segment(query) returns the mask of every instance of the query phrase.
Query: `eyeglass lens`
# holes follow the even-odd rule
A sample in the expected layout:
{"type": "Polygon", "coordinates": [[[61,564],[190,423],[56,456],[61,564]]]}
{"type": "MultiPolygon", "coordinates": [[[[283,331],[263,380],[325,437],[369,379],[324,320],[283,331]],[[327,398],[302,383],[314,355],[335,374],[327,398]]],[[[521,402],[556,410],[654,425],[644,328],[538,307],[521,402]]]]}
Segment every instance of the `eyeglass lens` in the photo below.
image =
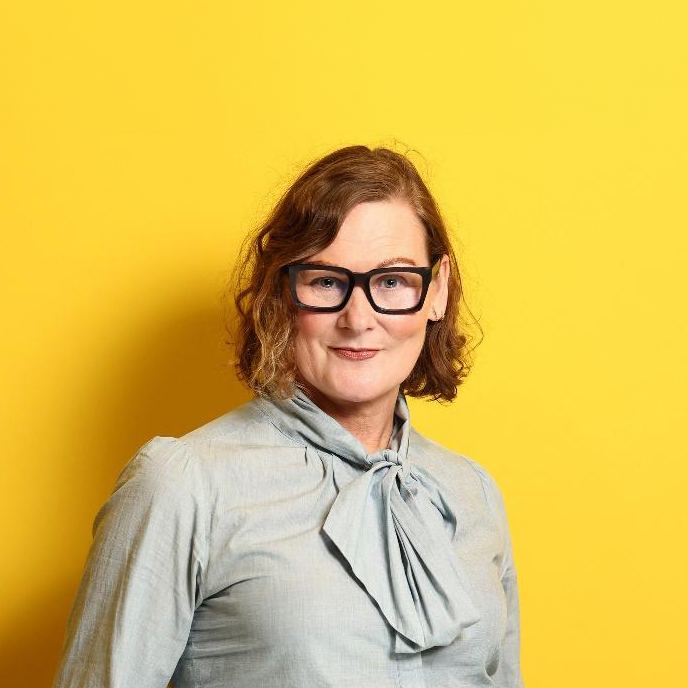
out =
{"type": "MultiPolygon", "coordinates": [[[[324,269],[302,269],[296,275],[296,291],[299,301],[307,305],[317,307],[332,307],[340,305],[349,289],[349,275],[324,269]]],[[[415,307],[420,301],[422,290],[422,275],[408,272],[396,272],[392,269],[388,272],[374,274],[370,280],[370,290],[373,301],[379,307],[389,309],[403,309],[415,307]]]]}

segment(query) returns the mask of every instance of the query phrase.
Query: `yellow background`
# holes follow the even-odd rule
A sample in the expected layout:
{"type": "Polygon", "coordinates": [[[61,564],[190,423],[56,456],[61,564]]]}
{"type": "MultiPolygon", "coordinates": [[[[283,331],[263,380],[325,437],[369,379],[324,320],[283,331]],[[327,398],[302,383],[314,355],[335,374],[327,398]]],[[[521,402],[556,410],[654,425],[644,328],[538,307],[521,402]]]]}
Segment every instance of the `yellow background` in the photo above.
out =
{"type": "Polygon", "coordinates": [[[359,143],[411,147],[455,234],[469,304],[486,331],[472,373],[449,407],[412,400],[413,423],[420,431],[481,463],[495,476],[506,498],[520,583],[523,672],[527,688],[675,686],[685,653],[687,605],[686,504],[686,228],[686,3],[589,0],[446,2],[37,2],[2,2],[0,13],[2,374],[2,536],[0,660],[2,686],[47,686],[52,679],[67,617],[90,542],[92,521],[125,461],[152,435],[180,435],[250,398],[231,373],[222,345],[220,293],[241,239],[304,163],[339,146],[359,143]]]}

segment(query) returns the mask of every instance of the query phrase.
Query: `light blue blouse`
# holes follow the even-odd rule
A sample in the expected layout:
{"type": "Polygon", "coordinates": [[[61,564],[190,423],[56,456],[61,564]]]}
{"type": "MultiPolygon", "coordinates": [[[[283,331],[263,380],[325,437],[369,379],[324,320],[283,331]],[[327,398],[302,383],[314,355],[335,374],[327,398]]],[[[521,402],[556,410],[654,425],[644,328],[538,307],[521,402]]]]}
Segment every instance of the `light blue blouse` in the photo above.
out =
{"type": "Polygon", "coordinates": [[[359,440],[298,389],[287,401],[258,397],[179,438],[155,436],[140,448],[123,469],[110,496],[94,518],[93,540],[71,612],[53,688],[165,688],[170,680],[176,688],[471,688],[481,686],[521,688],[519,607],[516,571],[504,503],[496,481],[477,463],[426,438],[412,428],[404,392],[398,393],[392,436],[387,448],[369,455],[359,440]]]}

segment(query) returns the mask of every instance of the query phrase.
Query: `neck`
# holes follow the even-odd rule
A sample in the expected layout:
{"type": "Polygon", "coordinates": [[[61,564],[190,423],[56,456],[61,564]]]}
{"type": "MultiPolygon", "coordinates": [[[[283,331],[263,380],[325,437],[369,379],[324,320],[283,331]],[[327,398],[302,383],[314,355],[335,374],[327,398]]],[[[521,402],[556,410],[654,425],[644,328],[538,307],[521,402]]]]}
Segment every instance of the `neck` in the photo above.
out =
{"type": "Polygon", "coordinates": [[[398,394],[398,388],[394,388],[380,397],[366,401],[354,402],[347,400],[334,399],[324,394],[303,380],[299,380],[299,384],[316,405],[333,418],[361,442],[367,453],[374,453],[387,447],[393,430],[393,423],[394,411],[398,394]]]}

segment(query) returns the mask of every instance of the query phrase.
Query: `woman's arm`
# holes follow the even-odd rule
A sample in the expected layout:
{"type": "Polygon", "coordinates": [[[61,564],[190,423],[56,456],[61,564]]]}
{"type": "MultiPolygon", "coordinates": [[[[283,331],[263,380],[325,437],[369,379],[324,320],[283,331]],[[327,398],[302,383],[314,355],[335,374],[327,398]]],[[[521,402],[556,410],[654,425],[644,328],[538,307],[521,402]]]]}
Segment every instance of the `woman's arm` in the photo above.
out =
{"type": "Polygon", "coordinates": [[[200,585],[205,559],[205,524],[197,491],[191,489],[197,467],[185,444],[173,438],[156,437],[144,445],[123,469],[109,498],[96,515],[93,527],[93,539],[69,618],[53,688],[166,688],[185,647],[195,609],[201,602],[200,585]]]}
{"type": "Polygon", "coordinates": [[[507,525],[506,537],[507,544],[501,581],[505,593],[507,608],[507,623],[505,633],[500,648],[500,657],[497,671],[492,677],[495,686],[502,688],[524,688],[523,679],[520,666],[520,610],[517,575],[513,557],[510,533],[507,525]]]}
{"type": "Polygon", "coordinates": [[[496,671],[491,677],[496,688],[525,688],[520,665],[520,612],[517,573],[513,553],[512,540],[503,496],[499,487],[494,479],[485,468],[475,462],[472,462],[481,477],[487,501],[503,535],[504,551],[500,569],[500,578],[506,599],[507,615],[506,628],[499,649],[499,663],[496,671]]]}

